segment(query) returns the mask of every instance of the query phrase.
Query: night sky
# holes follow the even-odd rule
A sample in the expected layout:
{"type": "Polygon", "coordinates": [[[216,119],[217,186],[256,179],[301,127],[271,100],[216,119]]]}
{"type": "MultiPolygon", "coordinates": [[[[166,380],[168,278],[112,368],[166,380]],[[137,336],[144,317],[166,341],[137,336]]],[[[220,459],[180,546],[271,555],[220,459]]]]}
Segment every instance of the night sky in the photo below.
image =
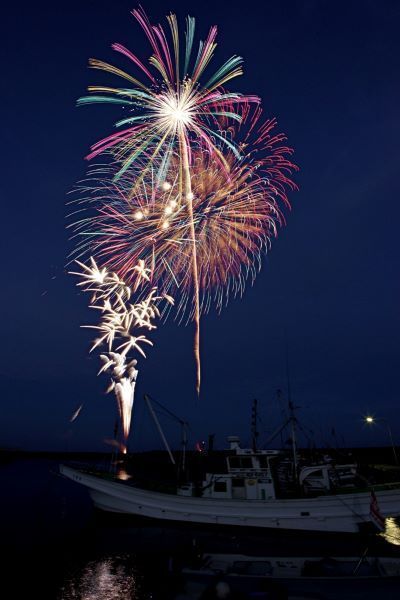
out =
{"type": "MultiPolygon", "coordinates": [[[[371,429],[363,425],[362,416],[371,413],[390,422],[395,440],[400,444],[399,391],[400,288],[399,284],[400,156],[400,5],[396,0],[187,2],[178,0],[142,0],[152,21],[159,22],[172,10],[183,20],[187,13],[197,18],[197,33],[205,36],[211,24],[219,25],[219,42],[213,68],[235,53],[245,58],[245,75],[229,84],[230,89],[262,96],[265,116],[275,116],[296,152],[300,192],[291,195],[292,207],[254,286],[248,288],[242,300],[232,300],[219,317],[214,312],[202,319],[203,386],[200,399],[196,399],[192,326],[183,327],[171,321],[157,329],[147,361],[141,361],[130,445],[132,450],[160,447],[159,437],[142,401],[144,391],[190,422],[190,446],[215,432],[217,448],[225,447],[225,436],[239,433],[244,443],[250,440],[251,399],[260,401],[260,443],[284,418],[275,390],[286,390],[285,335],[288,342],[292,398],[304,431],[318,444],[361,445],[388,444],[388,435],[383,423],[371,429]]],[[[144,59],[150,51],[142,31],[128,11],[137,5],[127,0],[51,2],[8,2],[3,8],[2,114],[3,122],[1,197],[2,289],[0,447],[51,450],[107,450],[103,438],[112,437],[116,410],[113,395],[106,396],[107,376],[97,378],[98,356],[88,356],[92,333],[79,327],[91,319],[86,296],[77,292],[74,279],[66,274],[67,254],[72,249],[65,226],[67,193],[88,167],[83,158],[92,143],[111,131],[115,113],[105,106],[75,108],[76,99],[99,77],[86,67],[89,56],[120,64],[121,58],[109,48],[113,42],[121,42],[144,59]],[[69,418],[80,403],[85,403],[79,418],[70,425],[69,418]]],[[[170,442],[177,447],[181,430],[171,419],[161,419],[170,442]]]]}

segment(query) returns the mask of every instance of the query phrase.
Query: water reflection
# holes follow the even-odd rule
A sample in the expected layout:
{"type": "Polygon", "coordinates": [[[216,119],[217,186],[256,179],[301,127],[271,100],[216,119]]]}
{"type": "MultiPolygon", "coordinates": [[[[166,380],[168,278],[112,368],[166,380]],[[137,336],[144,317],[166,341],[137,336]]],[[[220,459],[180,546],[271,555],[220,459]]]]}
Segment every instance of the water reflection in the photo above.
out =
{"type": "Polygon", "coordinates": [[[74,599],[85,600],[138,600],[143,597],[141,593],[141,576],[135,572],[135,566],[125,557],[108,557],[89,562],[70,579],[63,587],[61,591],[60,600],[70,600],[74,599]]]}
{"type": "Polygon", "coordinates": [[[126,481],[132,478],[132,476],[124,469],[126,468],[119,468],[116,475],[117,478],[122,481],[126,481]]]}
{"type": "Polygon", "coordinates": [[[398,520],[392,517],[385,518],[385,529],[382,533],[378,534],[385,539],[389,543],[393,545],[400,546],[400,526],[398,520]]]}

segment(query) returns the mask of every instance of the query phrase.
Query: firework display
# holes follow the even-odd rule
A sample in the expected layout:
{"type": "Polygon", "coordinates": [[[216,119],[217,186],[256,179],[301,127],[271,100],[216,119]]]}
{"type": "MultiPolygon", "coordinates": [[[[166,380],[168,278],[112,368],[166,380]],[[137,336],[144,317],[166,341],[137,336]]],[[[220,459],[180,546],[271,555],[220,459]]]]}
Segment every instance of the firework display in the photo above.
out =
{"type": "Polygon", "coordinates": [[[136,379],[138,374],[136,358],[127,355],[134,352],[146,358],[143,346],[154,344],[139,330],[152,330],[156,328],[154,321],[160,314],[158,306],[161,300],[173,304],[173,299],[166,294],[158,295],[155,287],[147,291],[142,300],[134,303],[131,302],[132,292],[137,292],[149,279],[143,260],[133,267],[133,288],[127,285],[116,273],[110,272],[105,268],[100,269],[92,257],[88,266],[77,261],[82,271],[70,273],[81,278],[77,285],[81,289],[92,294],[90,307],[100,311],[101,320],[99,325],[85,325],[81,327],[95,329],[99,336],[94,340],[91,351],[106,345],[106,350],[99,356],[103,364],[98,374],[105,372],[110,374],[111,382],[106,392],[114,391],[117,401],[123,432],[123,441],[120,445],[121,452],[126,453],[126,444],[130,429],[136,379]]]}
{"type": "MultiPolygon", "coordinates": [[[[192,258],[194,242],[196,247],[197,279],[199,286],[199,313],[206,312],[213,302],[219,310],[230,296],[243,293],[247,277],[253,281],[261,265],[261,258],[284,219],[281,207],[288,204],[285,188],[293,185],[287,174],[293,167],[287,156],[291,150],[282,144],[283,136],[273,134],[274,120],[265,123],[258,129],[255,147],[251,142],[254,132],[254,126],[247,136],[243,135],[242,147],[247,146],[245,159],[239,161],[232,152],[226,153],[226,161],[229,166],[229,179],[216,157],[194,144],[192,148],[192,164],[190,169],[192,196],[192,213],[188,212],[186,203],[181,194],[179,178],[179,155],[172,155],[164,183],[157,184],[157,161],[153,162],[147,174],[135,189],[135,184],[145,166],[140,158],[118,181],[114,181],[115,165],[97,165],[91,171],[88,179],[78,187],[79,218],[74,215],[73,227],[77,241],[75,254],[79,259],[90,253],[109,268],[119,273],[128,283],[133,265],[141,258],[151,265],[151,279],[177,299],[177,316],[185,321],[195,317],[196,302],[193,293],[195,286],[192,258]],[[256,151],[265,150],[264,156],[257,158],[256,151]]],[[[259,110],[253,117],[254,122],[258,121],[259,110]]]]}
{"type": "MultiPolygon", "coordinates": [[[[116,131],[93,144],[87,157],[92,163],[86,178],[77,185],[71,227],[76,244],[72,256],[81,262],[91,257],[130,286],[135,286],[136,265],[145,264],[149,283],[159,289],[162,296],[172,296],[176,299],[175,316],[182,321],[195,323],[194,349],[197,375],[196,388],[200,391],[200,316],[214,304],[219,311],[231,296],[242,295],[247,280],[253,281],[261,266],[261,261],[280,225],[284,224],[283,207],[290,207],[287,192],[296,188],[291,175],[298,168],[291,161],[292,149],[286,145],[285,135],[275,132],[275,119],[263,121],[259,97],[229,91],[224,87],[230,80],[242,74],[242,58],[234,55],[210,75],[208,68],[216,47],[217,27],[211,27],[207,37],[195,49],[195,19],[187,16],[184,37],[180,35],[175,14],[167,17],[169,31],[160,25],[152,25],[143,8],[131,12],[142,28],[152,49],[147,64],[122,44],[112,44],[126,70],[98,59],[90,59],[89,66],[114,77],[115,85],[90,85],[88,95],[77,100],[79,105],[100,104],[118,105],[125,114],[115,124],[116,131]]],[[[168,316],[171,307],[163,307],[162,316],[168,316]]],[[[106,318],[102,332],[106,339],[108,334],[106,318]]]]}

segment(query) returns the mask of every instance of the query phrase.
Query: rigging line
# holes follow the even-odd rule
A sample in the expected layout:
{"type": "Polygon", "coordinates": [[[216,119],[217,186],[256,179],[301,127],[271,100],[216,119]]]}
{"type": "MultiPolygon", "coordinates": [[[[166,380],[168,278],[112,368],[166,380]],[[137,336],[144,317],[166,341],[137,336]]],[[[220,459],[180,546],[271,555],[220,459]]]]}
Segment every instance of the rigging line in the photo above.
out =
{"type": "Polygon", "coordinates": [[[298,422],[297,423],[297,424],[300,430],[304,435],[308,441],[314,441],[312,435],[309,435],[302,425],[298,422]]]}
{"type": "Polygon", "coordinates": [[[147,393],[148,398],[153,402],[156,404],[163,410],[173,418],[177,420],[180,424],[188,424],[187,422],[179,417],[171,411],[168,409],[158,401],[148,394],[147,393]]]}
{"type": "Polygon", "coordinates": [[[145,394],[144,398],[146,402],[150,413],[153,418],[158,431],[166,449],[173,465],[177,465],[173,455],[169,445],[162,429],[157,417],[154,412],[149,396],[145,394]]]}
{"type": "MultiPolygon", "coordinates": [[[[159,409],[154,409],[154,411],[157,415],[161,415],[167,418],[169,418],[173,421],[176,422],[176,418],[171,415],[167,413],[166,412],[164,409],[161,409],[157,408],[159,409]]],[[[152,402],[154,402],[153,398],[152,400],[151,398],[152,402]]]]}

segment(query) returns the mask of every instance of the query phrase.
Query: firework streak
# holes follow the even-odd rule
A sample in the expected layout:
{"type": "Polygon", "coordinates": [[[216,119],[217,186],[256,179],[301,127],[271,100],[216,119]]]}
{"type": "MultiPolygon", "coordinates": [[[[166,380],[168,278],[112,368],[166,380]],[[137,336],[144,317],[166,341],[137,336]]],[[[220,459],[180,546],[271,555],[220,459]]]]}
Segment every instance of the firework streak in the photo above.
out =
{"type": "Polygon", "coordinates": [[[168,32],[160,25],[153,26],[140,8],[131,12],[143,28],[152,49],[148,67],[128,49],[116,43],[112,47],[133,70],[139,72],[146,81],[101,60],[91,59],[90,66],[124,80],[124,87],[90,86],[88,95],[78,100],[79,105],[98,103],[115,104],[125,110],[126,116],[115,123],[117,131],[93,145],[87,159],[104,159],[91,168],[87,179],[77,187],[79,203],[72,226],[78,239],[74,257],[81,259],[93,255],[129,283],[133,267],[141,258],[151,265],[149,277],[163,292],[176,294],[178,318],[195,321],[195,353],[197,368],[197,392],[200,388],[200,316],[214,302],[219,310],[231,295],[242,295],[247,278],[253,280],[261,265],[261,259],[284,220],[281,207],[289,205],[287,190],[297,188],[290,176],[297,168],[290,160],[292,150],[285,145],[285,135],[274,133],[275,119],[262,123],[258,97],[229,92],[223,87],[230,80],[242,74],[242,58],[234,55],[211,76],[203,77],[216,47],[217,28],[212,26],[205,41],[193,53],[195,20],[188,16],[182,53],[176,16],[172,14],[167,17],[173,46],[170,50],[168,32]]]}

